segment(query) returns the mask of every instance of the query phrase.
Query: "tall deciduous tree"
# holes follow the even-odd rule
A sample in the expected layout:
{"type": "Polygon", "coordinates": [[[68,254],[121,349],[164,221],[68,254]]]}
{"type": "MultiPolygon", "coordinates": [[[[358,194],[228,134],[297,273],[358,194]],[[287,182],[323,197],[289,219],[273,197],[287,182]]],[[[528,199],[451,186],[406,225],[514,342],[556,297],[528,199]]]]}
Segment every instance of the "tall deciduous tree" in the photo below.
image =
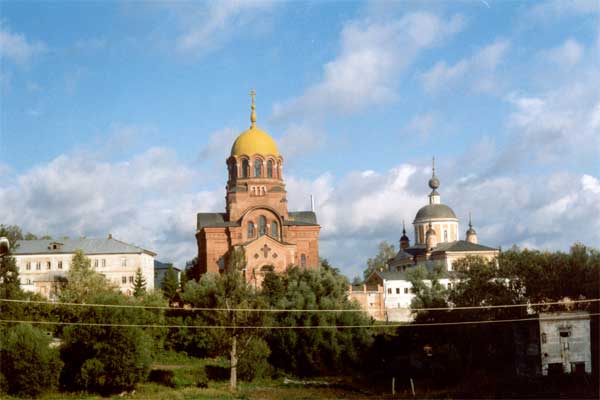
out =
{"type": "Polygon", "coordinates": [[[384,271],[388,269],[388,260],[396,255],[396,251],[394,246],[383,240],[378,246],[378,252],[376,256],[367,260],[367,268],[363,271],[363,276],[365,280],[375,271],[384,271]]]}
{"type": "Polygon", "coordinates": [[[8,250],[4,255],[0,255],[0,298],[7,299],[12,299],[21,298],[23,294],[20,284],[18,269],[16,263],[16,261],[12,254],[12,250],[16,245],[16,241],[23,237],[21,236],[20,229],[16,226],[10,226],[0,225],[0,237],[6,237],[9,241],[9,246],[8,250]]]}
{"type": "Polygon", "coordinates": [[[265,308],[264,302],[246,281],[241,271],[246,267],[245,253],[243,249],[235,249],[230,256],[226,270],[222,275],[209,273],[203,275],[199,282],[191,281],[187,284],[183,296],[184,301],[195,307],[201,307],[216,308],[221,310],[202,313],[197,320],[209,325],[229,327],[219,331],[219,337],[212,338],[220,341],[220,348],[229,353],[230,363],[230,390],[237,390],[237,372],[239,359],[244,356],[252,340],[260,334],[260,330],[240,328],[250,326],[262,326],[266,317],[264,313],[239,310],[244,309],[265,308]]]}
{"type": "Polygon", "coordinates": [[[101,292],[112,291],[116,290],[116,286],[110,282],[101,274],[97,272],[92,268],[90,259],[86,257],[83,251],[77,250],[72,259],[70,268],[66,275],[66,282],[60,290],[59,299],[63,302],[73,302],[80,303],[85,302],[87,298],[101,292]]]}

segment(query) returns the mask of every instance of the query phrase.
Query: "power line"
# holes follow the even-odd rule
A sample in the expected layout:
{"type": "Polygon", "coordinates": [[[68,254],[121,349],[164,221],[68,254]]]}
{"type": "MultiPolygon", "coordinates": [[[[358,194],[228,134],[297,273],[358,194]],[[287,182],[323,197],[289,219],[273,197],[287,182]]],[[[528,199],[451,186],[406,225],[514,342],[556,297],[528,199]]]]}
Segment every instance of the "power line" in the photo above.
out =
{"type": "MultiPolygon", "coordinates": [[[[169,310],[198,311],[262,312],[283,313],[287,312],[300,313],[312,313],[327,312],[336,313],[351,312],[353,313],[371,310],[380,310],[379,308],[355,309],[302,309],[248,308],[214,308],[204,307],[174,308],[166,306],[125,305],[119,304],[78,303],[68,302],[58,302],[34,300],[0,299],[0,302],[43,304],[57,306],[101,307],[114,308],[125,308],[148,309],[169,310]]],[[[526,307],[559,305],[564,305],[599,302],[600,298],[589,299],[562,301],[495,305],[465,306],[448,307],[408,308],[412,311],[446,311],[465,310],[488,309],[526,307]]]]}
{"type": "Polygon", "coordinates": [[[386,328],[403,327],[407,328],[414,327],[437,326],[477,325],[515,322],[538,321],[548,321],[577,320],[588,319],[592,316],[598,316],[600,313],[592,313],[590,314],[558,317],[534,318],[536,317],[516,319],[463,321],[428,323],[376,324],[378,325],[344,325],[302,326],[239,326],[217,325],[167,325],[145,324],[122,324],[100,323],[74,322],[45,321],[25,320],[8,320],[0,319],[0,323],[21,323],[47,325],[65,325],[86,326],[109,327],[129,327],[152,328],[168,328],[172,329],[176,328],[199,329],[219,329],[274,330],[280,329],[285,330],[329,329],[350,329],[373,328],[386,328]]]}

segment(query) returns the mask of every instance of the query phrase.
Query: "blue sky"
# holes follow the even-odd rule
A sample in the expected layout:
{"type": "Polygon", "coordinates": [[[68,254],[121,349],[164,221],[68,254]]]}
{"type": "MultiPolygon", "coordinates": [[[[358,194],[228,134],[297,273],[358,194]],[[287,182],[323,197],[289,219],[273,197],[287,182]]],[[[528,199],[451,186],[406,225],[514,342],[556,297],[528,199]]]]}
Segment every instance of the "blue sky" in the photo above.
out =
{"type": "Polygon", "coordinates": [[[494,246],[520,246],[566,250],[574,241],[600,246],[600,5],[597,0],[532,2],[480,1],[438,2],[1,2],[0,12],[0,223],[19,224],[26,230],[58,236],[103,236],[108,233],[159,252],[159,259],[181,263],[195,255],[194,214],[199,211],[220,211],[224,208],[225,160],[234,137],[249,125],[249,90],[257,90],[258,124],[275,138],[286,160],[285,169],[291,209],[308,208],[310,193],[315,195],[322,232],[321,253],[350,276],[358,274],[381,240],[397,243],[403,219],[410,225],[418,208],[426,203],[429,158],[437,156],[443,202],[453,206],[466,230],[465,216],[471,211],[482,243],[494,246]]]}

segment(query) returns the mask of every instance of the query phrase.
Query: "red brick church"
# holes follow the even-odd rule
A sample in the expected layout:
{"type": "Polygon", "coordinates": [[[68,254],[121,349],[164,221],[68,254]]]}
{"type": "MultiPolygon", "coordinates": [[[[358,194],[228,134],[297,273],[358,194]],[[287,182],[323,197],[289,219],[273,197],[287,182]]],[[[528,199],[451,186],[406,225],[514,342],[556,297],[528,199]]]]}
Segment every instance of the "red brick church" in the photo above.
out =
{"type": "Polygon", "coordinates": [[[270,271],[282,273],[292,264],[304,268],[317,268],[319,264],[318,242],[320,229],[314,211],[288,212],[287,194],[283,177],[283,158],[271,136],[257,126],[254,99],[254,92],[252,92],[251,119],[251,127],[239,135],[233,144],[230,156],[226,161],[228,172],[225,213],[198,213],[196,238],[198,246],[198,261],[200,273],[213,272],[223,272],[233,248],[242,248],[245,252],[247,263],[245,273],[246,279],[257,284],[261,284],[264,274],[270,271]]]}

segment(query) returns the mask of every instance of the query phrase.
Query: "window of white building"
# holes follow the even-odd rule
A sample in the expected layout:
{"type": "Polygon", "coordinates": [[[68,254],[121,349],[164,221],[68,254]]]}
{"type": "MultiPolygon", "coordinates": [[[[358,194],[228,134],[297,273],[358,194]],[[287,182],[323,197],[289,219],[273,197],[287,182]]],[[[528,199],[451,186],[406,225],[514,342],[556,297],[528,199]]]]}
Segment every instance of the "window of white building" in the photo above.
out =
{"type": "Polygon", "coordinates": [[[31,262],[27,262],[26,265],[26,270],[31,270],[31,262]]]}
{"type": "Polygon", "coordinates": [[[51,268],[51,263],[49,260],[46,264],[47,269],[50,270],[51,268]]]}
{"type": "Polygon", "coordinates": [[[106,267],[106,259],[102,259],[102,265],[101,263],[102,267],[106,267]]]}
{"type": "Polygon", "coordinates": [[[41,270],[41,262],[37,262],[36,265],[36,270],[41,270]]]}
{"type": "Polygon", "coordinates": [[[58,269],[62,269],[63,265],[63,262],[62,261],[58,261],[58,269]]]}
{"type": "Polygon", "coordinates": [[[126,276],[122,276],[122,282],[123,284],[127,283],[127,278],[126,276]]]}
{"type": "Polygon", "coordinates": [[[94,267],[96,267],[96,269],[99,265],[99,261],[98,259],[94,259],[94,267]]]}
{"type": "Polygon", "coordinates": [[[408,294],[409,292],[409,288],[404,288],[404,294],[408,294]]]}
{"type": "Polygon", "coordinates": [[[122,267],[126,267],[127,265],[127,260],[124,256],[121,260],[121,265],[122,267]]]}

